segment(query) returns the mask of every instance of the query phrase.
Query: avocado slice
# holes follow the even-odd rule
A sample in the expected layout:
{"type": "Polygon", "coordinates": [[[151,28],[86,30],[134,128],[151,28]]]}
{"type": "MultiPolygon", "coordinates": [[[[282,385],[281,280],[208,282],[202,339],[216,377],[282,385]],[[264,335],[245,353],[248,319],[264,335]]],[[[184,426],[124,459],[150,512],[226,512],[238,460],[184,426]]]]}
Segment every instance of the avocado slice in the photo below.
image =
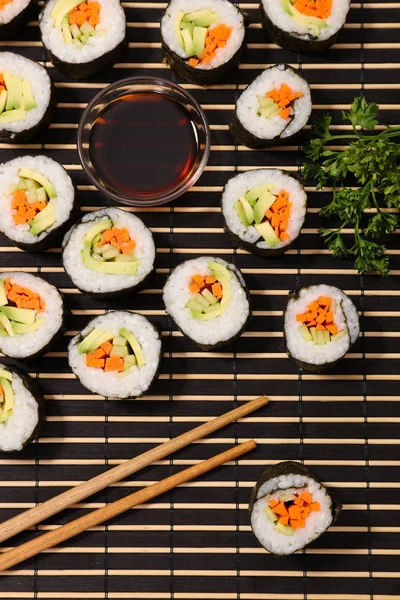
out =
{"type": "Polygon", "coordinates": [[[281,5],[283,9],[287,14],[292,15],[292,9],[291,11],[292,5],[290,1],[291,0],[281,0],[281,5]]]}
{"type": "Polygon", "coordinates": [[[19,171],[18,176],[24,178],[28,178],[38,182],[46,191],[50,199],[51,198],[56,198],[57,194],[56,190],[52,183],[44,176],[36,171],[29,169],[24,168],[19,171]]]}
{"type": "Polygon", "coordinates": [[[15,334],[23,334],[32,332],[37,330],[41,327],[44,322],[44,319],[40,319],[35,321],[35,323],[31,324],[25,324],[14,322],[12,322],[12,327],[15,334]]]}
{"type": "Polygon", "coordinates": [[[92,227],[88,230],[84,237],[84,241],[93,242],[97,235],[102,233],[113,226],[111,219],[106,219],[106,220],[98,222],[92,227]]]}
{"type": "Polygon", "coordinates": [[[24,120],[26,117],[26,111],[20,108],[21,109],[7,110],[0,115],[0,123],[8,123],[16,121],[24,120]]]}
{"type": "Polygon", "coordinates": [[[62,20],[61,27],[63,35],[64,40],[66,44],[72,43],[72,34],[68,18],[67,16],[64,16],[62,20]]]}
{"type": "Polygon", "coordinates": [[[250,225],[254,222],[255,218],[255,214],[253,210],[253,208],[247,199],[243,196],[239,199],[243,207],[246,217],[247,220],[250,225]]]}
{"type": "Polygon", "coordinates": [[[46,191],[44,187],[40,187],[36,189],[36,198],[38,201],[42,201],[47,202],[48,198],[46,191]]]}
{"type": "Polygon", "coordinates": [[[0,311],[9,319],[16,322],[30,325],[34,323],[37,314],[35,310],[29,309],[24,309],[13,307],[5,306],[0,307],[0,311]]]}
{"type": "Polygon", "coordinates": [[[56,218],[54,212],[54,206],[50,203],[30,221],[30,232],[34,235],[38,235],[50,227],[56,222],[56,218]]]}
{"type": "Polygon", "coordinates": [[[208,264],[208,268],[213,272],[215,276],[221,283],[221,285],[223,281],[228,281],[232,278],[231,274],[227,268],[225,266],[218,262],[214,261],[210,261],[208,264]]]}
{"type": "Polygon", "coordinates": [[[123,337],[127,340],[133,351],[137,361],[138,366],[140,367],[146,364],[146,362],[144,354],[140,344],[129,330],[125,328],[121,328],[119,331],[119,335],[123,337]]]}
{"type": "Polygon", "coordinates": [[[202,304],[197,301],[195,297],[192,297],[188,302],[186,306],[188,308],[193,312],[194,311],[195,312],[202,313],[204,308],[202,304]]]}
{"type": "Polygon", "coordinates": [[[243,225],[247,228],[250,224],[247,219],[247,217],[244,209],[242,204],[239,199],[235,204],[234,208],[239,218],[243,225]]]}
{"type": "Polygon", "coordinates": [[[81,252],[82,261],[88,269],[105,274],[112,274],[135,275],[138,268],[138,264],[137,260],[126,262],[98,262],[91,254],[92,250],[91,241],[85,241],[83,250],[81,252]]]}
{"type": "MultiPolygon", "coordinates": [[[[181,21],[180,28],[180,30],[182,29],[187,29],[189,30],[192,37],[193,37],[193,34],[195,26],[196,26],[194,22],[189,22],[181,21]]],[[[181,35],[181,31],[180,31],[180,35],[181,35]]],[[[183,40],[182,38],[182,42],[183,44],[183,40]]]]}
{"type": "Polygon", "coordinates": [[[313,30],[316,37],[320,36],[322,29],[325,29],[327,26],[325,20],[312,16],[304,15],[299,11],[291,4],[291,8],[292,16],[293,20],[299,24],[299,25],[307,27],[313,30]]]}
{"type": "Polygon", "coordinates": [[[113,246],[110,249],[102,254],[103,258],[108,261],[109,260],[115,259],[118,255],[119,257],[119,250],[113,246]]]}
{"type": "Polygon", "coordinates": [[[124,370],[128,370],[129,369],[133,366],[135,366],[137,365],[137,361],[135,356],[133,355],[129,355],[124,358],[124,370]]]}
{"type": "Polygon", "coordinates": [[[9,380],[5,378],[1,378],[0,381],[0,385],[3,387],[5,400],[3,407],[3,412],[6,412],[12,410],[14,406],[14,395],[13,390],[11,384],[9,380]]]}
{"type": "Polygon", "coordinates": [[[302,336],[304,341],[312,341],[313,339],[313,338],[308,329],[306,325],[304,323],[300,325],[299,330],[302,336]]]}
{"type": "Polygon", "coordinates": [[[277,514],[273,512],[271,508],[267,505],[264,507],[264,511],[269,521],[270,521],[274,523],[279,520],[277,519],[279,518],[277,514]]]}
{"type": "Polygon", "coordinates": [[[98,348],[97,340],[102,336],[104,332],[102,330],[95,328],[78,344],[78,351],[82,354],[89,353],[93,351],[98,348]]]}
{"type": "Polygon", "coordinates": [[[277,197],[267,190],[266,189],[259,198],[254,207],[254,219],[257,224],[261,223],[264,217],[266,212],[274,203],[277,197]]]}
{"type": "Polygon", "coordinates": [[[2,90],[0,93],[0,114],[2,114],[5,109],[6,105],[7,99],[8,94],[6,90],[2,90]]]}
{"type": "Polygon", "coordinates": [[[184,48],[186,53],[189,57],[194,55],[195,53],[194,48],[193,39],[189,30],[187,29],[183,29],[181,30],[181,34],[184,44],[184,48]]]}
{"type": "Polygon", "coordinates": [[[209,28],[208,27],[212,24],[218,21],[220,17],[218,13],[214,13],[209,9],[202,9],[186,14],[183,18],[184,21],[188,21],[195,22],[197,26],[209,28]]]}
{"type": "Polygon", "coordinates": [[[4,70],[3,75],[7,91],[7,98],[5,110],[8,111],[12,110],[14,105],[14,88],[15,90],[14,81],[14,76],[10,73],[4,70]]]}
{"type": "Polygon", "coordinates": [[[7,370],[0,368],[0,378],[4,378],[11,382],[13,377],[11,372],[7,370]]]}
{"type": "Polygon", "coordinates": [[[289,526],[286,526],[279,522],[275,525],[275,529],[279,532],[285,535],[289,536],[293,536],[295,529],[289,526]]]}
{"type": "Polygon", "coordinates": [[[100,336],[97,340],[97,345],[94,349],[94,350],[106,342],[112,340],[114,336],[113,332],[111,330],[107,330],[109,331],[102,332],[100,336]]]}
{"type": "Polygon", "coordinates": [[[276,104],[273,99],[268,97],[269,96],[259,96],[258,99],[259,104],[261,108],[268,108],[276,104]]]}
{"type": "Polygon", "coordinates": [[[208,301],[206,297],[199,293],[196,293],[193,299],[200,305],[205,309],[209,307],[211,303],[208,301]]]}
{"type": "Polygon", "coordinates": [[[8,336],[12,337],[15,335],[10,321],[6,315],[1,312],[0,313],[0,323],[4,328],[8,335],[8,336]]]}
{"type": "Polygon", "coordinates": [[[224,313],[226,309],[228,303],[232,296],[231,285],[227,279],[222,279],[218,277],[223,289],[223,296],[219,304],[220,305],[213,305],[209,306],[206,313],[194,311],[192,309],[192,315],[194,319],[203,321],[207,321],[218,317],[224,313]]]}
{"type": "Polygon", "coordinates": [[[181,32],[181,25],[182,19],[184,15],[185,14],[183,10],[182,10],[177,13],[177,15],[175,23],[175,33],[177,41],[183,50],[184,48],[185,50],[185,46],[183,38],[181,32]]]}
{"type": "Polygon", "coordinates": [[[258,199],[266,190],[270,190],[273,186],[270,184],[264,184],[262,185],[257,187],[250,190],[245,194],[245,198],[250,202],[253,206],[258,199]]]}
{"type": "Polygon", "coordinates": [[[203,27],[195,26],[193,33],[193,46],[195,55],[199,58],[201,57],[204,51],[205,45],[205,41],[208,31],[207,27],[203,27]]]}
{"type": "Polygon", "coordinates": [[[277,105],[279,104],[274,103],[274,104],[268,107],[260,109],[260,115],[266,119],[270,119],[276,116],[281,112],[281,108],[277,105]]]}
{"type": "Polygon", "coordinates": [[[4,306],[8,304],[8,300],[5,291],[4,280],[0,280],[0,306],[4,306]]]}
{"type": "Polygon", "coordinates": [[[335,342],[336,341],[345,335],[345,331],[343,329],[336,334],[331,335],[330,340],[331,342],[335,342]]]}
{"type": "Polygon", "coordinates": [[[37,106],[30,84],[28,81],[23,80],[22,83],[23,108],[27,111],[36,108],[37,106]]]}
{"type": "Polygon", "coordinates": [[[273,246],[281,242],[281,241],[268,221],[263,222],[265,223],[256,224],[255,227],[267,243],[271,246],[273,246]]]}
{"type": "Polygon", "coordinates": [[[50,15],[53,19],[54,23],[54,27],[60,27],[64,16],[68,14],[72,10],[81,3],[81,0],[59,0],[55,5],[50,15]]]}
{"type": "Polygon", "coordinates": [[[25,108],[23,104],[22,83],[22,79],[19,77],[14,77],[14,88],[13,107],[14,109],[25,108]]]}

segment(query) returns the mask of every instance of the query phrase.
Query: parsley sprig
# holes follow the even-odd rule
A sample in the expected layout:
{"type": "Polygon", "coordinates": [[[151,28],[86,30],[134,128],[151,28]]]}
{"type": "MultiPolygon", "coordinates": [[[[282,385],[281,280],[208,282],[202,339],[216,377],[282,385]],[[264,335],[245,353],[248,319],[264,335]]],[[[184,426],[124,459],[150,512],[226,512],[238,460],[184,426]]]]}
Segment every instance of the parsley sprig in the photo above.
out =
{"type": "Polygon", "coordinates": [[[379,132],[374,133],[379,122],[377,118],[379,107],[374,102],[369,102],[363,97],[356,97],[351,106],[349,112],[342,111],[343,120],[351,123],[352,132],[340,135],[332,135],[330,129],[332,117],[327,114],[313,124],[311,138],[304,149],[309,162],[303,166],[303,176],[317,181],[317,190],[329,185],[333,187],[332,201],[318,212],[322,217],[338,219],[341,225],[336,229],[320,228],[320,234],[334,256],[341,258],[353,256],[355,267],[359,273],[368,273],[377,272],[386,276],[389,270],[389,258],[386,254],[386,247],[380,242],[384,236],[393,233],[398,226],[398,215],[383,211],[378,199],[382,198],[382,203],[388,208],[400,209],[400,127],[387,127],[379,132]],[[343,231],[347,228],[354,228],[354,244],[348,247],[343,238],[343,231]],[[332,143],[341,139],[349,140],[349,146],[344,150],[335,150],[332,143]],[[350,177],[354,178],[355,186],[350,187],[344,183],[350,177]],[[366,214],[366,209],[374,209],[366,214]],[[368,224],[362,227],[361,222],[368,224]]]}

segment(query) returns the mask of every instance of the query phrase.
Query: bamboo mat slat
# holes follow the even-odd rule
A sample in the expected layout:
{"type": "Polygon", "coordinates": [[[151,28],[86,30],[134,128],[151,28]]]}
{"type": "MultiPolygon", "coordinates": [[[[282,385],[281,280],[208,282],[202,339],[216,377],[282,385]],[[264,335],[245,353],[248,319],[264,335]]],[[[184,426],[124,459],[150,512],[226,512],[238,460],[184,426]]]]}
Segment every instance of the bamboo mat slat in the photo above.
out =
{"type": "Polygon", "coordinates": [[[19,39],[0,43],[0,50],[16,51],[45,65],[56,87],[58,105],[53,125],[40,140],[18,145],[0,144],[0,161],[28,153],[46,153],[63,164],[75,182],[83,215],[105,205],[105,199],[86,179],[76,151],[76,133],[80,117],[89,100],[110,82],[135,73],[160,76],[180,82],[202,104],[210,123],[212,143],[209,163],[197,185],[172,205],[158,208],[130,208],[152,229],[157,247],[156,272],[151,287],[111,305],[84,296],[73,286],[62,268],[59,245],[42,255],[31,255],[14,248],[0,235],[0,271],[23,270],[41,275],[63,290],[72,313],[65,334],[45,356],[29,364],[29,372],[39,380],[46,397],[48,418],[39,440],[18,454],[0,454],[0,520],[6,519],[145,450],[262,393],[271,397],[270,406],[120,483],[3,544],[0,551],[31,538],[201,460],[251,436],[260,443],[254,454],[187,485],[24,563],[0,577],[0,599],[147,600],[400,600],[400,451],[399,447],[400,383],[400,252],[397,234],[388,243],[392,271],[388,277],[358,276],[350,261],[338,261],[329,254],[318,235],[320,207],[328,200],[330,191],[307,187],[309,201],[304,230],[297,246],[282,257],[267,261],[235,249],[223,231],[219,199],[223,185],[235,173],[259,167],[281,167],[297,173],[304,158],[296,145],[257,151],[234,145],[227,127],[237,96],[261,69],[281,61],[301,69],[311,86],[315,117],[333,112],[332,131],[347,131],[349,127],[340,123],[340,114],[360,92],[381,105],[381,117],[390,125],[400,124],[400,2],[353,3],[347,22],[336,44],[323,55],[303,55],[285,51],[265,39],[256,2],[244,1],[239,5],[250,14],[246,50],[241,67],[207,90],[179,80],[162,62],[159,20],[166,2],[122,2],[127,13],[129,46],[122,62],[88,81],[68,81],[46,60],[40,40],[37,17],[40,6],[19,39]],[[67,367],[67,344],[89,319],[111,308],[135,310],[149,317],[162,331],[165,358],[159,380],[146,396],[135,402],[110,400],[86,391],[67,367]],[[201,352],[179,333],[164,312],[161,294],[166,275],[181,261],[201,254],[222,256],[241,267],[251,292],[253,319],[246,333],[233,345],[211,353],[201,352]],[[301,460],[334,490],[344,509],[337,523],[309,549],[278,561],[258,546],[249,526],[247,507],[251,487],[264,468],[281,460],[301,460]],[[346,359],[328,375],[299,374],[286,356],[282,331],[282,316],[289,288],[322,281],[342,288],[354,300],[361,318],[362,335],[346,359]]]}

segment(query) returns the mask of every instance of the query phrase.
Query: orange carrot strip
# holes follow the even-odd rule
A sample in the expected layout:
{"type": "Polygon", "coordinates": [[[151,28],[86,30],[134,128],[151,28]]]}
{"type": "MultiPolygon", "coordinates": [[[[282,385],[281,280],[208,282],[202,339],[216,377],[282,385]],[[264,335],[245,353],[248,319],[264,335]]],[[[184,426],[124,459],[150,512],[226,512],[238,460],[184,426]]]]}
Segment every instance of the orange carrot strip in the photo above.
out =
{"type": "Polygon", "coordinates": [[[110,357],[105,360],[105,364],[104,371],[122,371],[124,367],[124,360],[122,357],[116,356],[112,356],[114,357],[110,357]]]}
{"type": "Polygon", "coordinates": [[[320,306],[323,307],[329,307],[331,303],[331,299],[332,298],[320,296],[317,301],[320,306]]]}
{"type": "Polygon", "coordinates": [[[273,509],[273,511],[277,514],[281,516],[286,516],[288,515],[288,511],[284,503],[283,502],[279,502],[273,509]]]}
{"type": "Polygon", "coordinates": [[[310,504],[312,501],[312,495],[308,492],[305,490],[304,489],[300,496],[300,498],[304,500],[304,502],[310,504]]]}
{"type": "Polygon", "coordinates": [[[312,502],[310,505],[311,510],[312,512],[316,512],[320,511],[320,504],[317,502],[312,502]]]}
{"type": "Polygon", "coordinates": [[[196,283],[192,283],[189,287],[189,291],[192,293],[198,293],[200,292],[200,288],[199,287],[196,283]]]}
{"type": "Polygon", "coordinates": [[[107,355],[109,355],[113,347],[113,345],[110,341],[106,341],[100,346],[104,351],[107,355]]]}
{"type": "Polygon", "coordinates": [[[282,516],[280,517],[279,517],[278,521],[282,524],[286,526],[289,524],[289,516],[282,516]]]}
{"type": "Polygon", "coordinates": [[[328,331],[333,335],[336,335],[334,334],[338,333],[338,329],[336,325],[334,324],[330,325],[328,324],[325,326],[328,331]]]}

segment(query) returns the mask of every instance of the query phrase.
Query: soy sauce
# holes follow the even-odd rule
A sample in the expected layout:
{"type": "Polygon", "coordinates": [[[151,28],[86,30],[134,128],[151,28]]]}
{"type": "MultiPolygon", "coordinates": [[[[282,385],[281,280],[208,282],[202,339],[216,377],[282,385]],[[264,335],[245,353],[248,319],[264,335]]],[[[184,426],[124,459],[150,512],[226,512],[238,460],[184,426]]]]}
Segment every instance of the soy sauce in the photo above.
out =
{"type": "Polygon", "coordinates": [[[153,195],[165,194],[174,189],[191,175],[198,153],[196,130],[185,107],[178,102],[165,95],[145,92],[126,95],[107,106],[92,128],[90,140],[90,156],[99,177],[115,191],[124,194],[142,195],[144,200],[153,195]]]}

